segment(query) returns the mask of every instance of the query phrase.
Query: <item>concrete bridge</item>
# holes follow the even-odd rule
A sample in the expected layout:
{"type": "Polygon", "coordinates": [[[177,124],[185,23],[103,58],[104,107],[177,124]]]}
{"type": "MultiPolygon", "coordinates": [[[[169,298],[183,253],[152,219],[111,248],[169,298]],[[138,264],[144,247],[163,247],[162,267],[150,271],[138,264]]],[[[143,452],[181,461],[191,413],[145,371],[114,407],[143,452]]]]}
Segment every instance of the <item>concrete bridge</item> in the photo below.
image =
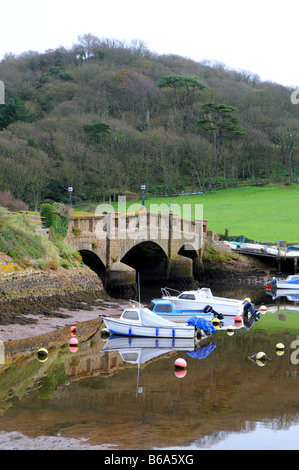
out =
{"type": "Polygon", "coordinates": [[[156,280],[187,281],[194,278],[201,268],[202,250],[207,239],[213,237],[214,233],[207,230],[207,221],[202,219],[193,221],[182,218],[171,211],[167,213],[160,213],[148,212],[144,209],[134,212],[104,212],[100,214],[79,216],[74,215],[69,225],[66,243],[80,253],[84,262],[100,276],[108,292],[115,297],[132,297],[137,281],[156,280]]]}

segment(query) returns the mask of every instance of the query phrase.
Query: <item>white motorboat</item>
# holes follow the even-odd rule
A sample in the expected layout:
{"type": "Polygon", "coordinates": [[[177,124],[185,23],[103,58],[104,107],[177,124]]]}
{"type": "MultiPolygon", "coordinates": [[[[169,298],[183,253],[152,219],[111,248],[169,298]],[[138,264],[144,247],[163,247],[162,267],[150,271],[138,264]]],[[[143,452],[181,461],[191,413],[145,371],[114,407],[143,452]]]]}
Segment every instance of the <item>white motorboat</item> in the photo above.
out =
{"type": "Polygon", "coordinates": [[[101,316],[107,328],[112,335],[138,336],[141,337],[169,338],[193,338],[197,336],[199,332],[197,326],[190,326],[186,324],[180,324],[172,322],[159,316],[147,308],[140,307],[125,309],[119,318],[101,316]]]}
{"type": "Polygon", "coordinates": [[[225,316],[228,315],[233,316],[242,315],[244,305],[242,300],[233,299],[213,296],[210,288],[203,288],[196,290],[184,291],[176,295],[171,295],[172,288],[162,288],[162,299],[166,299],[171,300],[175,309],[178,310],[191,310],[198,309],[203,310],[208,305],[212,307],[216,312],[225,316]]]}
{"type": "Polygon", "coordinates": [[[267,283],[267,288],[278,289],[284,289],[299,290],[299,275],[290,275],[284,280],[278,279],[274,277],[273,276],[272,280],[267,283]]]}

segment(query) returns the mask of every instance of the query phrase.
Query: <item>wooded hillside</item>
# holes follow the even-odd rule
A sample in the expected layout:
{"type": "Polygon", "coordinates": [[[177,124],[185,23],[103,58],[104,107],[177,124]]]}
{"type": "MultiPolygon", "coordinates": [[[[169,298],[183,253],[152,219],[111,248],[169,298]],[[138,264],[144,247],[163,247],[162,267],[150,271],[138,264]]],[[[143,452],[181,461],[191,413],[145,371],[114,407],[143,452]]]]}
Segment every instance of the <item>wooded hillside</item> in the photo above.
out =
{"type": "Polygon", "coordinates": [[[127,44],[86,34],[69,50],[61,48],[40,53],[29,51],[17,56],[7,54],[0,64],[0,79],[5,83],[5,104],[0,106],[0,191],[10,191],[14,197],[28,203],[31,208],[37,209],[44,200],[68,202],[68,185],[74,187],[73,202],[88,200],[101,201],[105,197],[127,191],[140,193],[140,187],[143,182],[150,193],[173,193],[188,189],[204,189],[215,183],[226,185],[239,180],[252,182],[259,181],[291,180],[298,176],[299,106],[291,103],[290,97],[292,90],[280,85],[262,81],[251,72],[229,70],[223,64],[199,63],[174,55],[158,55],[149,51],[141,41],[127,44]]]}

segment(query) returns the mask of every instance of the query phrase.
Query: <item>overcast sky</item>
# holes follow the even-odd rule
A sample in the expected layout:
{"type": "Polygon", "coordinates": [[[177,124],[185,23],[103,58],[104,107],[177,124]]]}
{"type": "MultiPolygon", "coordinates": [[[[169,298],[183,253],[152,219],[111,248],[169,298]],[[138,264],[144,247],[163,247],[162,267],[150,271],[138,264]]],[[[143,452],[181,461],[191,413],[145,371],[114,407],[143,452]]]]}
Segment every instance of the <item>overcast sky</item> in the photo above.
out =
{"type": "Polygon", "coordinates": [[[148,2],[139,0],[10,0],[0,3],[1,24],[0,29],[0,60],[9,52],[18,55],[25,51],[32,50],[40,52],[61,46],[67,49],[77,42],[77,37],[86,33],[91,33],[100,38],[113,38],[129,42],[134,39],[139,39],[145,42],[149,50],[161,54],[177,54],[197,61],[208,60],[221,62],[235,70],[247,70],[259,76],[263,81],[267,80],[295,88],[299,85],[298,30],[298,22],[299,0],[253,0],[249,1],[239,0],[152,0],[148,2]]]}

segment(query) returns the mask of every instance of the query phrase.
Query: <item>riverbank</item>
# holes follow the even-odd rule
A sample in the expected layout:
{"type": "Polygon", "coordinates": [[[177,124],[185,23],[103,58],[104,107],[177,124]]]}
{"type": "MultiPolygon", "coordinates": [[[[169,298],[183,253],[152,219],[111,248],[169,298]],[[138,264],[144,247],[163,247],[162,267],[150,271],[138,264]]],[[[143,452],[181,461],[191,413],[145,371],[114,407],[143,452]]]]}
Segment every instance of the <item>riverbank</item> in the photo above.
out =
{"type": "Polygon", "coordinates": [[[104,312],[111,314],[120,306],[120,302],[116,302],[107,295],[100,279],[93,271],[86,267],[44,271],[26,270],[1,273],[0,280],[0,340],[4,342],[13,341],[40,335],[71,325],[97,318],[104,312]]]}

